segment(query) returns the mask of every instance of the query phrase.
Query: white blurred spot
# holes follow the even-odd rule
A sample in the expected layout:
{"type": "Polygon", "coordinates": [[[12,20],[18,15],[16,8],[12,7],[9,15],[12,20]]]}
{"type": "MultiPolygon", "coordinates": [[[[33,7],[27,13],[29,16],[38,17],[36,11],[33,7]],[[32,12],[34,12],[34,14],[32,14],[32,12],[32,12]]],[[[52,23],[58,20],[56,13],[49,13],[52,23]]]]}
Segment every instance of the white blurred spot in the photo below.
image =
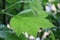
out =
{"type": "Polygon", "coordinates": [[[7,24],[7,27],[10,28],[10,26],[11,25],[7,24]]]}
{"type": "Polygon", "coordinates": [[[37,37],[36,40],[40,40],[40,37],[37,37]]]}
{"type": "Polygon", "coordinates": [[[24,33],[24,34],[27,39],[29,36],[27,32],[24,33]]]}
{"type": "Polygon", "coordinates": [[[35,40],[35,39],[32,35],[31,37],[30,35],[29,40],[35,40]]]}

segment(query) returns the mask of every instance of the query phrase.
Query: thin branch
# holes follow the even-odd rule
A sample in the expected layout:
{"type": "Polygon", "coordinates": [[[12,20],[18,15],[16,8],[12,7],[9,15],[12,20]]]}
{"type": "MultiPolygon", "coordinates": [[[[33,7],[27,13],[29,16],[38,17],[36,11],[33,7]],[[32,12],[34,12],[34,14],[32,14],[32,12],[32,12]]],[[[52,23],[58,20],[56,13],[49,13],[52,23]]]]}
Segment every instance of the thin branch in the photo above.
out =
{"type": "Polygon", "coordinates": [[[24,10],[19,13],[20,14],[24,14],[28,12],[29,12],[33,11],[30,9],[26,9],[28,10],[24,10]]]}
{"type": "Polygon", "coordinates": [[[12,7],[16,6],[17,4],[19,4],[19,3],[30,3],[26,1],[19,1],[9,6],[8,8],[5,9],[4,10],[0,11],[0,15],[1,13],[6,14],[10,16],[15,16],[11,14],[5,13],[6,10],[10,9],[12,7]],[[4,13],[3,13],[4,12],[4,13]]]}
{"type": "Polygon", "coordinates": [[[26,1],[19,1],[11,5],[7,8],[3,11],[5,11],[12,7],[13,7],[20,3],[30,3],[26,1]]]}
{"type": "Polygon", "coordinates": [[[8,15],[12,17],[15,16],[9,13],[3,11],[5,10],[1,10],[0,15],[1,13],[4,14],[8,15]]]}

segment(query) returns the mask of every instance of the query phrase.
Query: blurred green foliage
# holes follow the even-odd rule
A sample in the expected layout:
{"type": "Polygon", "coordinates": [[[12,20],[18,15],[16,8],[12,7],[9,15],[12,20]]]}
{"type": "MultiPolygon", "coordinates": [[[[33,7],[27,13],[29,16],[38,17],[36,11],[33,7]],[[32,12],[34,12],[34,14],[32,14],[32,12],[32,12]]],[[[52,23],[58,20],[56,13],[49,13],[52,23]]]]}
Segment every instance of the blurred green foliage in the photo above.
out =
{"type": "Polygon", "coordinates": [[[1,24],[0,25],[0,36],[1,40],[19,40],[19,39],[15,33],[14,33],[12,29],[7,28],[5,25],[1,24]]]}
{"type": "MultiPolygon", "coordinates": [[[[51,22],[53,22],[53,20],[49,21],[50,19],[49,20],[45,18],[49,15],[47,15],[47,12],[44,11],[41,5],[42,1],[45,6],[46,2],[48,2],[48,0],[14,0],[12,1],[12,0],[6,0],[6,8],[7,10],[5,11],[6,12],[5,14],[7,13],[15,16],[12,17],[8,15],[8,18],[10,20],[10,18],[12,18],[10,24],[13,29],[13,30],[12,29],[10,29],[4,26],[3,28],[3,25],[0,26],[0,38],[1,38],[1,40],[5,39],[4,40],[28,40],[24,37],[24,35],[21,34],[22,32],[28,32],[30,35],[32,35],[36,37],[36,35],[39,27],[42,27],[43,29],[51,28],[56,26],[53,25],[51,22]],[[25,1],[25,2],[19,2],[19,1],[25,1]],[[13,32],[13,30],[14,30],[16,33],[13,32]],[[33,30],[31,31],[31,30],[33,30]],[[16,15],[16,16],[15,15],[16,15]],[[18,37],[19,36],[19,37],[18,37]]],[[[2,0],[0,0],[0,12],[2,10],[2,0]]],[[[56,40],[54,39],[54,35],[57,35],[58,33],[60,33],[60,32],[59,32],[53,35],[53,32],[51,36],[52,36],[52,40],[56,40]]],[[[1,16],[0,16],[0,21],[4,20],[1,17],[4,17],[2,16],[2,13],[0,13],[1,16]]],[[[58,0],[55,1],[54,4],[56,5],[56,3],[58,3],[58,0]]],[[[59,39],[60,37],[58,37],[59,39]]],[[[58,17],[57,18],[59,19],[58,17]]],[[[50,17],[52,19],[52,18],[50,17]]],[[[55,19],[54,19],[56,21],[55,19]]],[[[58,35],[59,36],[59,35],[58,35]]]]}

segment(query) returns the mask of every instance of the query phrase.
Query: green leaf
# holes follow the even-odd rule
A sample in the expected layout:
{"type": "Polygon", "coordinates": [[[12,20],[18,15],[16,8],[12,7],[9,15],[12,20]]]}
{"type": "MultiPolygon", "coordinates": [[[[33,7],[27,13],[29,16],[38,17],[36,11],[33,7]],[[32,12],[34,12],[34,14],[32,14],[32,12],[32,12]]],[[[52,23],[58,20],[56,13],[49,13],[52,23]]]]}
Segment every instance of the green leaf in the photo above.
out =
{"type": "Polygon", "coordinates": [[[30,8],[31,8],[33,13],[38,15],[39,16],[41,17],[39,18],[44,18],[48,16],[47,12],[43,11],[42,6],[40,0],[33,0],[33,1],[28,4],[30,4],[30,8]]]}
{"type": "Polygon", "coordinates": [[[4,39],[5,40],[19,40],[19,39],[15,33],[14,34],[12,30],[7,28],[7,27],[2,24],[0,24],[0,38],[4,39]]]}
{"type": "Polygon", "coordinates": [[[39,27],[41,27],[45,29],[48,28],[54,27],[54,25],[53,24],[49,22],[50,21],[46,19],[47,15],[47,13],[42,10],[42,8],[41,4],[39,0],[34,0],[29,3],[29,4],[32,11],[33,12],[25,11],[27,12],[23,11],[22,13],[24,14],[20,14],[20,13],[11,19],[11,23],[10,21],[11,26],[18,36],[23,32],[27,32],[27,33],[36,37],[37,32],[39,27]],[[36,15],[38,16],[34,16],[34,14],[36,15]],[[32,13],[33,16],[31,16],[32,13]]]}
{"type": "Polygon", "coordinates": [[[20,37],[20,40],[28,40],[25,36],[24,34],[23,36],[22,32],[19,37],[20,37]]]}
{"type": "Polygon", "coordinates": [[[55,37],[54,33],[52,32],[51,31],[51,35],[50,35],[52,40],[56,40],[55,37]]]}

